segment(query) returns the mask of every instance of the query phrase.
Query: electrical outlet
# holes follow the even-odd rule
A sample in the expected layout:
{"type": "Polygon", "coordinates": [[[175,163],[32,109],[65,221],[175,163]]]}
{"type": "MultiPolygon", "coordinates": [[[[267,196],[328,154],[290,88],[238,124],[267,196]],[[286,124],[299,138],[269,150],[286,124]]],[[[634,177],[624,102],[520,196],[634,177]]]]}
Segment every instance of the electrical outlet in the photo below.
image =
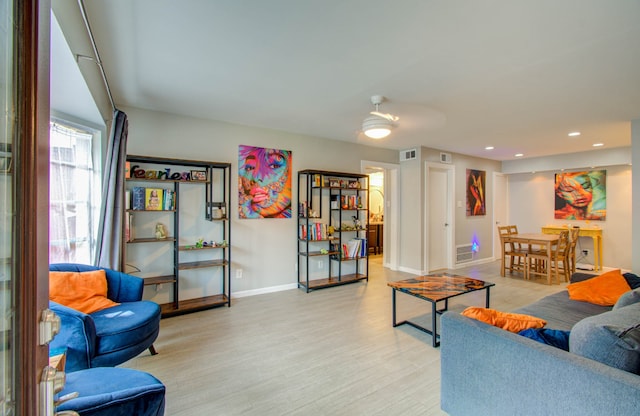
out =
{"type": "Polygon", "coordinates": [[[237,269],[236,272],[236,277],[237,279],[241,279],[243,276],[243,270],[241,269],[237,269]]]}

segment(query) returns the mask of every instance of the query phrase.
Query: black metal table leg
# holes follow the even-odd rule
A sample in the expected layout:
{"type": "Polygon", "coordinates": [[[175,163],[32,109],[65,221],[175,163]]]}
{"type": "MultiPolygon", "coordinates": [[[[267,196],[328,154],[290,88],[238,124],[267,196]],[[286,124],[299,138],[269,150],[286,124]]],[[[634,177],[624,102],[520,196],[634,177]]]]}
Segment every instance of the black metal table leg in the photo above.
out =
{"type": "Polygon", "coordinates": [[[439,346],[440,344],[438,340],[437,327],[437,314],[438,316],[437,307],[437,302],[433,301],[431,302],[432,306],[432,346],[435,348],[439,346]]]}

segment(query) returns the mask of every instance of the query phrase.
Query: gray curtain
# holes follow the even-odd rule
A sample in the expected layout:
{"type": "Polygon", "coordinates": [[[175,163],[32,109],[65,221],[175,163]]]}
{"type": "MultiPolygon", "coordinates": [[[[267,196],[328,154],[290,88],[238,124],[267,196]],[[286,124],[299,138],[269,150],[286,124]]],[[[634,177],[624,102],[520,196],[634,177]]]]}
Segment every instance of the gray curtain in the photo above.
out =
{"type": "Polygon", "coordinates": [[[107,154],[103,171],[103,182],[101,212],[98,233],[98,240],[96,254],[94,262],[97,266],[120,270],[123,251],[122,247],[124,187],[128,125],[127,117],[125,113],[115,109],[107,150],[107,154]]]}

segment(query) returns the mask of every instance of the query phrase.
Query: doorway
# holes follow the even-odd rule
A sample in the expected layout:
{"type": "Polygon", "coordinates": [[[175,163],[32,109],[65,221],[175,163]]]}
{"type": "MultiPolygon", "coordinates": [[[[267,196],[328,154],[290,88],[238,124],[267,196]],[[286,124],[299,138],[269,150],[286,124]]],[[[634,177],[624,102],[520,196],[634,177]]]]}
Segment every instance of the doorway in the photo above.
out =
{"type": "Polygon", "coordinates": [[[370,222],[376,223],[379,235],[379,249],[382,256],[382,263],[383,267],[398,271],[399,253],[398,219],[399,211],[399,165],[372,161],[361,161],[361,172],[375,176],[370,179],[370,206],[372,200],[374,205],[369,207],[370,222]]]}
{"type": "Polygon", "coordinates": [[[437,270],[453,268],[454,216],[453,207],[454,194],[453,190],[454,178],[454,167],[450,165],[426,162],[425,177],[426,190],[425,194],[426,202],[425,240],[427,244],[425,252],[425,267],[428,272],[437,270]]]}

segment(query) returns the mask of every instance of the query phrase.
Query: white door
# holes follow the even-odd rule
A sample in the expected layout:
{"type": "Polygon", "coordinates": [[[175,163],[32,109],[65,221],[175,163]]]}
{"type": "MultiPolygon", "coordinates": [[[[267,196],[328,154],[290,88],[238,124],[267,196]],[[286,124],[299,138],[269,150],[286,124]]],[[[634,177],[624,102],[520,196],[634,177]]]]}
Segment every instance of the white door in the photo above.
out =
{"type": "Polygon", "coordinates": [[[493,254],[495,259],[500,259],[502,256],[502,248],[500,244],[500,239],[498,234],[497,227],[501,225],[508,225],[508,203],[507,199],[508,177],[501,173],[494,173],[493,178],[493,214],[494,218],[493,241],[493,254]]]}
{"type": "Polygon", "coordinates": [[[428,216],[427,220],[428,226],[427,235],[428,246],[427,251],[428,255],[427,264],[428,271],[450,268],[451,266],[452,251],[451,246],[453,228],[451,211],[452,207],[451,198],[452,192],[451,185],[453,182],[451,177],[452,173],[451,169],[434,166],[427,166],[427,202],[428,216]]]}

